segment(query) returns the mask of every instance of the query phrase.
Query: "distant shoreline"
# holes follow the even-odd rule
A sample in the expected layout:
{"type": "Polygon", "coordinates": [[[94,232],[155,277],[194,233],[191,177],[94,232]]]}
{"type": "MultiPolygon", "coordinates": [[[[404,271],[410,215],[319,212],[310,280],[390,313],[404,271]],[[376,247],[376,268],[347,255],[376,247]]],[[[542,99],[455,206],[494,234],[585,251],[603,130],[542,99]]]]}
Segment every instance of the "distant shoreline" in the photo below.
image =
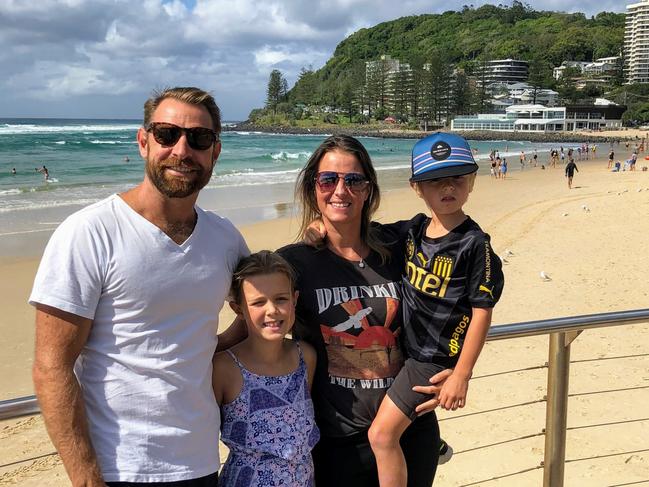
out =
{"type": "MultiPolygon", "coordinates": [[[[342,134],[360,137],[392,138],[399,139],[419,139],[434,132],[433,130],[427,132],[404,129],[397,129],[389,127],[383,128],[364,129],[359,127],[314,126],[309,128],[303,127],[271,126],[260,126],[244,122],[231,126],[223,127],[223,132],[242,131],[292,135],[338,135],[342,134]]],[[[607,140],[636,140],[632,132],[627,135],[621,135],[617,132],[609,134],[605,132],[594,133],[574,132],[558,132],[548,133],[483,131],[454,131],[469,140],[490,141],[520,141],[543,142],[566,142],[581,143],[590,142],[601,143],[607,140]]],[[[450,132],[450,130],[440,130],[450,132]]]]}

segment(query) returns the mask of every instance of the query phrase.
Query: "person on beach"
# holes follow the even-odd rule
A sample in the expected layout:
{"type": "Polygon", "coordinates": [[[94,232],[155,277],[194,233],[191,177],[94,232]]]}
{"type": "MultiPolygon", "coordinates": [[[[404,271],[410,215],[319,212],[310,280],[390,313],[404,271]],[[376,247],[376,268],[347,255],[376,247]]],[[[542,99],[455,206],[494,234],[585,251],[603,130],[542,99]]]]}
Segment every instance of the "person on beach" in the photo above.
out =
{"type": "Polygon", "coordinates": [[[493,308],[501,296],[504,283],[500,260],[491,248],[490,239],[473,220],[464,213],[463,208],[473,187],[478,166],[471,156],[468,142],[459,135],[436,133],[417,142],[413,149],[411,187],[430,209],[430,217],[420,214],[409,221],[394,224],[393,229],[399,235],[406,235],[406,271],[403,279],[404,307],[404,341],[407,361],[389,390],[369,431],[370,442],[377,459],[381,487],[405,487],[410,484],[410,469],[406,469],[407,452],[402,452],[399,441],[403,433],[417,417],[419,404],[425,399],[412,388],[425,383],[429,377],[447,369],[453,369],[452,373],[442,386],[438,396],[440,407],[453,411],[464,406],[473,369],[487,336],[493,308]]]}
{"type": "MultiPolygon", "coordinates": [[[[315,150],[298,177],[296,191],[302,206],[302,236],[314,220],[321,221],[326,238],[319,248],[302,242],[284,247],[278,251],[295,269],[298,298],[294,336],[314,345],[318,356],[313,388],[314,408],[322,438],[313,451],[316,485],[320,487],[378,487],[377,463],[368,439],[368,432],[386,392],[401,369],[404,358],[400,338],[402,334],[401,287],[405,247],[387,226],[372,223],[371,218],[381,202],[376,173],[367,151],[357,139],[349,136],[330,136],[315,150]]],[[[451,371],[445,370],[425,380],[426,385],[416,388],[423,401],[416,411],[421,414],[404,433],[401,443],[405,453],[409,478],[413,487],[430,487],[435,474],[440,448],[439,428],[434,411],[440,386],[451,371]]]]}
{"type": "Polygon", "coordinates": [[[297,295],[294,288],[294,276],[290,265],[275,252],[261,251],[241,260],[233,276],[230,306],[247,325],[247,338],[226,352],[216,353],[213,363],[213,387],[217,403],[221,406],[222,439],[230,451],[219,478],[219,487],[266,487],[270,485],[305,487],[314,485],[313,465],[311,451],[319,439],[319,432],[314,419],[313,404],[309,393],[316,365],[316,353],[314,348],[306,343],[285,338],[294,324],[297,295]]]}
{"type": "Polygon", "coordinates": [[[607,169],[611,169],[613,165],[614,161],[615,154],[613,149],[611,147],[611,149],[608,156],[608,162],[607,169]]]}
{"type": "Polygon", "coordinates": [[[501,177],[503,180],[506,179],[506,176],[508,168],[506,160],[506,158],[503,158],[501,164],[501,177]]]}
{"type": "Polygon", "coordinates": [[[497,161],[494,159],[491,160],[490,169],[490,173],[491,177],[496,178],[497,178],[496,170],[497,168],[497,161]]]}
{"type": "Polygon", "coordinates": [[[572,187],[572,182],[574,174],[575,171],[579,172],[577,167],[574,161],[575,160],[571,158],[566,166],[565,171],[566,178],[567,176],[569,189],[573,188],[572,187]]]}
{"type": "MultiPolygon", "coordinates": [[[[137,133],[138,150],[145,161],[144,180],[133,189],[111,196],[68,217],[53,234],[45,250],[29,301],[36,309],[36,339],[33,375],[36,393],[50,437],[61,458],[72,485],[109,486],[136,483],[185,487],[215,487],[219,468],[219,413],[212,387],[212,360],[217,344],[218,314],[226,298],[238,260],[250,253],[241,235],[230,222],[195,205],[199,192],[207,183],[220,153],[221,114],[212,96],[199,88],[170,88],[153,94],[144,105],[144,121],[137,133]]],[[[226,349],[230,335],[220,334],[219,345],[226,349]]]]}
{"type": "Polygon", "coordinates": [[[533,163],[534,167],[537,167],[538,161],[538,155],[536,150],[534,150],[533,159],[533,163]]]}
{"type": "Polygon", "coordinates": [[[521,168],[521,170],[523,170],[525,165],[526,157],[525,158],[525,153],[522,149],[519,157],[521,168]]]}

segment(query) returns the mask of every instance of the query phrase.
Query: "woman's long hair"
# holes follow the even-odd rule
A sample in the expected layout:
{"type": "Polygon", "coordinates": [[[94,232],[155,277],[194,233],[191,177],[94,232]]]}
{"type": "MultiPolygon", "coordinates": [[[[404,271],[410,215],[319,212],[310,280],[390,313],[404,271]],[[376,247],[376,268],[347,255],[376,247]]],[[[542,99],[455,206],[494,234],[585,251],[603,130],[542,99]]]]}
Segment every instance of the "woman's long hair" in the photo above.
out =
{"type": "Polygon", "coordinates": [[[334,151],[344,152],[354,155],[361,165],[364,174],[369,182],[369,195],[364,203],[362,211],[360,235],[363,242],[380,255],[383,262],[388,256],[388,251],[377,237],[371,227],[371,220],[380,203],[380,193],[376,173],[369,155],[364,147],[356,138],[346,135],[332,135],[323,141],[313,153],[299,174],[296,184],[296,199],[301,203],[301,213],[302,217],[299,235],[303,236],[308,226],[312,221],[322,218],[315,195],[316,187],[315,179],[319,169],[320,162],[326,153],[334,151]]]}

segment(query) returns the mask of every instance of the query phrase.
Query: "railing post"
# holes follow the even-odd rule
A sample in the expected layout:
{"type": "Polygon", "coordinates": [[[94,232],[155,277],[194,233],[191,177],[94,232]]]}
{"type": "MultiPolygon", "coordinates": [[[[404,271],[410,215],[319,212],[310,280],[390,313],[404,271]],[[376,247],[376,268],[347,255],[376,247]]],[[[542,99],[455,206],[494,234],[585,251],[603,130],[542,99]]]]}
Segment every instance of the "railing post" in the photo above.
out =
{"type": "Polygon", "coordinates": [[[566,438],[568,396],[569,382],[570,348],[570,341],[569,334],[564,332],[550,334],[549,341],[549,353],[546,419],[545,442],[543,487],[564,487],[564,473],[566,438]]]}

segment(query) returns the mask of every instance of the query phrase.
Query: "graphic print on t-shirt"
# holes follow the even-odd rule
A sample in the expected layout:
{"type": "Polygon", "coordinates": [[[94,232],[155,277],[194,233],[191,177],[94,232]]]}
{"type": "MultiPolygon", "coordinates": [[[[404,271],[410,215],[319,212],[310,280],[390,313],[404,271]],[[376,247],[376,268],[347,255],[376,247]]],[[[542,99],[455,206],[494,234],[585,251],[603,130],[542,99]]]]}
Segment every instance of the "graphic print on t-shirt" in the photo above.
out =
{"type": "Polygon", "coordinates": [[[330,323],[321,323],[320,328],[327,349],[328,363],[328,372],[332,383],[354,387],[358,385],[354,379],[360,379],[366,388],[384,388],[388,386],[383,379],[395,377],[404,362],[397,338],[400,328],[394,331],[390,329],[399,308],[398,294],[394,282],[386,285],[362,286],[353,286],[346,288],[316,289],[320,312],[337,311],[336,313],[327,313],[328,317],[337,316],[342,317],[341,321],[330,323]],[[377,315],[373,315],[373,306],[385,308],[385,322],[376,325],[377,315]]]}
{"type": "Polygon", "coordinates": [[[446,294],[447,288],[450,281],[454,265],[454,258],[446,255],[435,255],[431,265],[431,258],[427,259],[423,252],[420,251],[415,253],[415,245],[411,235],[409,236],[406,245],[406,257],[407,255],[406,270],[407,278],[411,285],[419,291],[430,296],[443,298],[446,294]]]}

